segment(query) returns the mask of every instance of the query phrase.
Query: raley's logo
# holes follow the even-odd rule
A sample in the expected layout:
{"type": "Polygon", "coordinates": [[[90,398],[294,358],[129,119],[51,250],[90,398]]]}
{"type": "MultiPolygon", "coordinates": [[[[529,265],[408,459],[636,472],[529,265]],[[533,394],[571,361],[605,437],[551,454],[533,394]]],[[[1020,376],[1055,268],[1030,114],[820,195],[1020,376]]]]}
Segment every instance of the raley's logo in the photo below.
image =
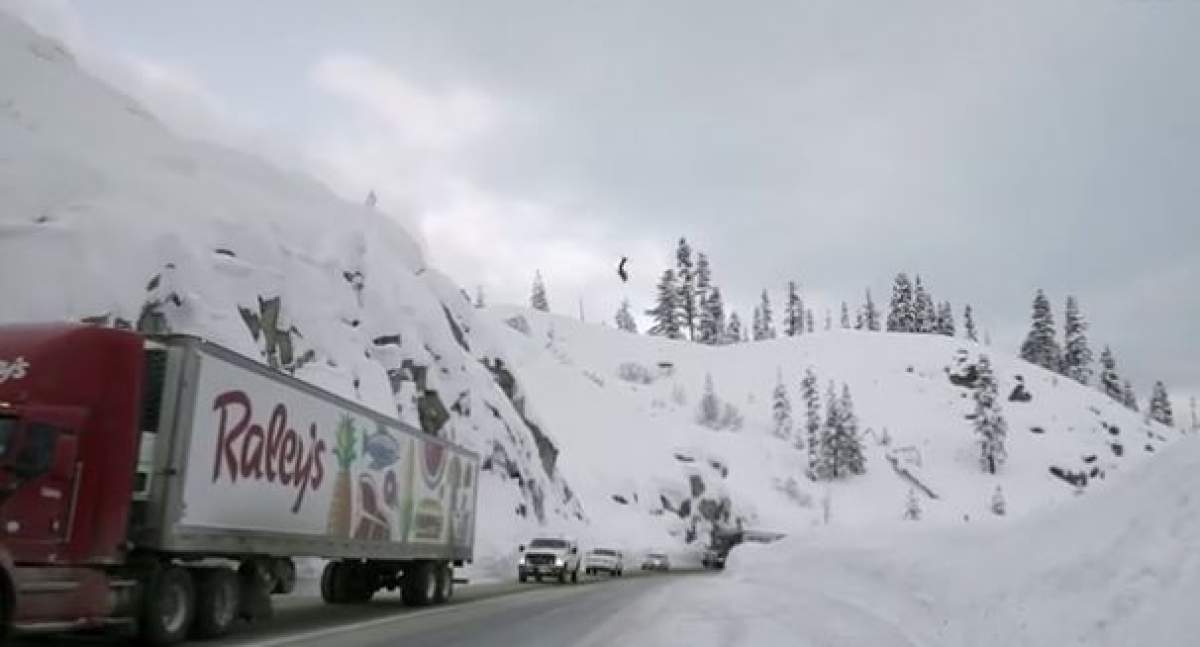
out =
{"type": "Polygon", "coordinates": [[[315,423],[309,426],[307,443],[302,434],[287,426],[287,408],[283,403],[276,404],[266,428],[253,421],[251,400],[244,392],[235,390],[220,394],[214,399],[213,410],[219,412],[216,452],[211,480],[216,483],[224,476],[234,483],[240,478],[276,483],[296,490],[296,497],[290,511],[294,514],[298,513],[308,489],[318,490],[324,477],[323,457],[327,449],[325,442],[317,438],[317,428],[315,423]]]}
{"type": "Polygon", "coordinates": [[[10,381],[15,381],[20,380],[26,377],[30,364],[22,357],[18,357],[10,361],[0,360],[0,384],[10,381]]]}

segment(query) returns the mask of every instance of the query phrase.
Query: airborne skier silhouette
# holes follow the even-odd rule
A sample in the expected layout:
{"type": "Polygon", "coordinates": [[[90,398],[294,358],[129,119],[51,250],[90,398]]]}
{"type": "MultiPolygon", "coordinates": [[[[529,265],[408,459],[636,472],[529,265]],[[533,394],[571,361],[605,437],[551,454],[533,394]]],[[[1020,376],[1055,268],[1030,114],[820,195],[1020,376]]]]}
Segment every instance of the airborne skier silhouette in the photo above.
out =
{"type": "Polygon", "coordinates": [[[628,275],[625,269],[626,264],[628,259],[623,255],[619,263],[617,271],[618,275],[624,283],[628,281],[628,275]]]}

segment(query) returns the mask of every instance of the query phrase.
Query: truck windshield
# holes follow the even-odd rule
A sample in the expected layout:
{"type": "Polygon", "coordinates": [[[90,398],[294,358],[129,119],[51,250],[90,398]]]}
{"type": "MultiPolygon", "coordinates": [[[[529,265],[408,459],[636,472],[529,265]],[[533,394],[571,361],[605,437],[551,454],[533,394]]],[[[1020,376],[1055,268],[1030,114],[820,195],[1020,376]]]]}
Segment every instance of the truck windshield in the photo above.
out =
{"type": "Polygon", "coordinates": [[[530,548],[562,549],[568,548],[568,542],[564,540],[552,539],[533,539],[530,544],[530,548]]]}
{"type": "Polygon", "coordinates": [[[17,419],[12,417],[0,416],[0,458],[6,456],[17,429],[17,419]]]}
{"type": "Polygon", "coordinates": [[[601,556],[615,556],[615,551],[607,549],[599,548],[601,549],[596,549],[592,551],[594,555],[601,556]]]}

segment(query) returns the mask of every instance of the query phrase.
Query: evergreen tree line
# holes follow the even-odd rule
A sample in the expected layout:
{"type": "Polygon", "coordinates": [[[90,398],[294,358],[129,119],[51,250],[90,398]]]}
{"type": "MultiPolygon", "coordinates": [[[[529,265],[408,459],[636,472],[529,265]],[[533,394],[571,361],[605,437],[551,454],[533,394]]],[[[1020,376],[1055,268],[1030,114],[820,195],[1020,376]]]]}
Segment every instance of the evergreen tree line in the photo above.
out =
{"type": "MultiPolygon", "coordinates": [[[[1034,296],[1031,328],[1019,351],[1022,359],[1072,379],[1084,385],[1089,385],[1094,374],[1094,356],[1087,337],[1088,325],[1074,296],[1068,296],[1066,300],[1062,342],[1058,337],[1051,305],[1043,290],[1039,289],[1034,296]]],[[[1139,411],[1138,401],[1130,380],[1121,378],[1117,368],[1117,363],[1111,348],[1106,346],[1100,354],[1097,389],[1133,411],[1139,411]]],[[[1168,426],[1174,425],[1174,416],[1166,387],[1162,381],[1156,381],[1149,402],[1148,417],[1168,426]]]]}

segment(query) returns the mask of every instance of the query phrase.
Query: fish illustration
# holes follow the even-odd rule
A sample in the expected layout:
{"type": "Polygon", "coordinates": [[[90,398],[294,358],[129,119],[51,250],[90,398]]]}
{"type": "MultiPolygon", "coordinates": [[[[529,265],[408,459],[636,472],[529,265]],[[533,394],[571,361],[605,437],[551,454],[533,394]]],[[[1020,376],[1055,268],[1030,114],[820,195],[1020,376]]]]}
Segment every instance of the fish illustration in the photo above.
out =
{"type": "Polygon", "coordinates": [[[364,434],[362,442],[362,453],[370,459],[369,468],[373,470],[381,470],[393,465],[399,460],[400,452],[400,444],[383,426],[378,426],[375,432],[370,434],[364,434]]]}

